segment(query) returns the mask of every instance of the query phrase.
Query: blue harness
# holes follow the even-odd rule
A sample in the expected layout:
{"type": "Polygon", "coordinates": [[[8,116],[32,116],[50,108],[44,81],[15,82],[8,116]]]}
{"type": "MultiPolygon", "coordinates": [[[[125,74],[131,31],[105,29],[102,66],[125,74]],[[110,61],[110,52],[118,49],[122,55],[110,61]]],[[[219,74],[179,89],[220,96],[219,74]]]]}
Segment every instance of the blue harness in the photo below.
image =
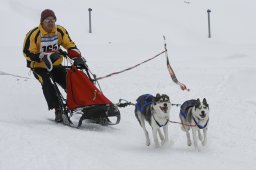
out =
{"type": "Polygon", "coordinates": [[[180,115],[184,117],[185,119],[187,116],[189,108],[194,107],[196,103],[196,100],[192,99],[193,100],[189,100],[185,102],[181,105],[180,111],[180,115]]]}
{"type": "MultiPolygon", "coordinates": [[[[186,116],[187,118],[189,108],[194,107],[196,103],[196,100],[192,99],[193,100],[189,100],[185,102],[181,105],[180,114],[180,116],[184,117],[186,120],[186,116]]],[[[209,121],[209,118],[207,121],[205,125],[203,126],[200,125],[198,121],[196,121],[196,119],[192,116],[193,119],[198,128],[203,129],[206,127],[209,121]]]]}
{"type": "Polygon", "coordinates": [[[199,122],[198,123],[192,115],[194,121],[199,129],[204,129],[207,125],[209,121],[209,118],[207,121],[205,125],[203,126],[200,125],[199,122]]]}
{"type": "Polygon", "coordinates": [[[153,96],[149,94],[146,94],[141,96],[135,101],[137,101],[136,106],[135,104],[136,109],[140,111],[142,114],[143,112],[147,106],[151,105],[153,102],[154,96],[153,96]]]}

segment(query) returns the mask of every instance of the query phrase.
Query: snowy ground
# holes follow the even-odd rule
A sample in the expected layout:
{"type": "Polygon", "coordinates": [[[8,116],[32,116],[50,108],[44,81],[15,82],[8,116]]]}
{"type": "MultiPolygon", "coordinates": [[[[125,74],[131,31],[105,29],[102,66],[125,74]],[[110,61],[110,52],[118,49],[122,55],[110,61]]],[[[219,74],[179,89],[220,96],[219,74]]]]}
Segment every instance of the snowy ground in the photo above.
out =
{"type": "MultiPolygon", "coordinates": [[[[218,0],[175,0],[171,1],[133,0],[123,2],[116,0],[101,1],[97,0],[91,1],[75,0],[70,3],[59,0],[54,1],[46,0],[42,3],[31,0],[3,0],[0,7],[2,40],[0,44],[0,104],[1,108],[0,119],[0,170],[49,170],[56,169],[71,170],[88,169],[92,170],[101,169],[111,170],[126,169],[216,169],[252,169],[255,165],[256,156],[255,152],[256,146],[255,126],[256,112],[256,76],[255,58],[256,32],[256,25],[252,19],[256,16],[255,7],[255,2],[251,0],[225,0],[225,2],[218,0]],[[167,45],[171,64],[179,80],[190,88],[191,92],[181,91],[178,86],[171,81],[166,68],[164,55],[131,71],[99,81],[105,95],[116,103],[120,97],[134,102],[139,95],[146,93],[156,94],[157,92],[169,94],[173,103],[180,103],[193,98],[207,98],[211,108],[208,140],[207,147],[200,146],[200,152],[195,152],[194,148],[186,146],[186,137],[177,124],[170,124],[169,129],[170,144],[158,149],[146,146],[143,132],[134,116],[132,106],[120,110],[122,115],[121,123],[112,127],[104,127],[92,124],[86,124],[80,130],[53,123],[53,112],[48,112],[40,85],[25,66],[25,60],[22,54],[22,47],[25,34],[32,28],[39,24],[40,12],[46,8],[50,8],[54,10],[57,16],[57,23],[66,27],[73,39],[84,55],[92,71],[99,76],[124,69],[156,55],[164,49],[163,34],[167,39],[167,45]],[[212,33],[212,38],[208,39],[207,26],[207,9],[211,9],[212,33]],[[88,34],[88,8],[92,8],[93,26],[93,34],[88,34]],[[12,75],[22,76],[27,78],[16,77],[12,75]]],[[[173,107],[171,111],[171,120],[179,121],[178,116],[179,108],[173,107]]]]}

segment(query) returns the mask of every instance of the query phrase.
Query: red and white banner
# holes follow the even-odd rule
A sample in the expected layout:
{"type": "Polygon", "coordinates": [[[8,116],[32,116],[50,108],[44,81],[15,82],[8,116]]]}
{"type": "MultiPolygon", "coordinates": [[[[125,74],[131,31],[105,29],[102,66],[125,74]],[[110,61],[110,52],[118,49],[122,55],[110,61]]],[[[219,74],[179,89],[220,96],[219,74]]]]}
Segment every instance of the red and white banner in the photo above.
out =
{"type": "Polygon", "coordinates": [[[187,85],[183,85],[185,84],[179,82],[171,66],[169,62],[168,55],[167,58],[167,68],[172,79],[175,83],[179,85],[182,90],[186,90],[189,91],[189,89],[185,86],[187,85]]]}

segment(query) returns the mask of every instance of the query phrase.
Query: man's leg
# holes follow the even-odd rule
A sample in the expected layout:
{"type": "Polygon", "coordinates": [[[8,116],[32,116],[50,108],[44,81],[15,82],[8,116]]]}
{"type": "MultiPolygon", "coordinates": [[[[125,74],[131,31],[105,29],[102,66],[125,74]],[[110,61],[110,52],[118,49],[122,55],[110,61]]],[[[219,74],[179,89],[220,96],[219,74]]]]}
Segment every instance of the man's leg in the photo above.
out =
{"type": "Polygon", "coordinates": [[[55,81],[65,90],[66,90],[66,73],[67,75],[66,69],[62,66],[57,66],[59,67],[54,67],[51,73],[52,73],[52,75],[55,81]]]}
{"type": "Polygon", "coordinates": [[[62,121],[61,112],[59,111],[59,107],[58,98],[56,94],[54,86],[51,81],[47,70],[45,69],[39,68],[35,68],[37,69],[33,69],[33,72],[36,79],[38,79],[42,86],[43,93],[48,105],[48,109],[51,110],[51,109],[55,109],[55,121],[60,122],[62,121]]]}

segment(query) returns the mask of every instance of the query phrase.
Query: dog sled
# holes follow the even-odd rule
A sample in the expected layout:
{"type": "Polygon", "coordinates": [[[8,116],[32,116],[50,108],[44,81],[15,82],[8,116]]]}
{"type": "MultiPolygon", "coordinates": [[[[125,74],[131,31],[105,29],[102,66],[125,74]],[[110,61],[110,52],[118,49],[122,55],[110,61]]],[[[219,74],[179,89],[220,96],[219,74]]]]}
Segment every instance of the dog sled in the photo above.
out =
{"type": "Polygon", "coordinates": [[[65,98],[62,94],[56,82],[51,78],[52,82],[53,82],[58,99],[58,101],[62,114],[63,124],[79,128],[85,120],[89,121],[90,123],[94,123],[102,125],[115,125],[119,123],[121,119],[120,111],[119,111],[118,107],[123,107],[128,106],[124,103],[119,102],[118,104],[114,104],[106,97],[104,95],[100,89],[96,87],[97,80],[91,78],[93,76],[88,70],[88,68],[82,68],[74,65],[72,66],[64,66],[67,71],[67,90],[66,88],[67,97],[65,98]],[[71,118],[76,117],[76,122],[75,124],[71,118]]]}

